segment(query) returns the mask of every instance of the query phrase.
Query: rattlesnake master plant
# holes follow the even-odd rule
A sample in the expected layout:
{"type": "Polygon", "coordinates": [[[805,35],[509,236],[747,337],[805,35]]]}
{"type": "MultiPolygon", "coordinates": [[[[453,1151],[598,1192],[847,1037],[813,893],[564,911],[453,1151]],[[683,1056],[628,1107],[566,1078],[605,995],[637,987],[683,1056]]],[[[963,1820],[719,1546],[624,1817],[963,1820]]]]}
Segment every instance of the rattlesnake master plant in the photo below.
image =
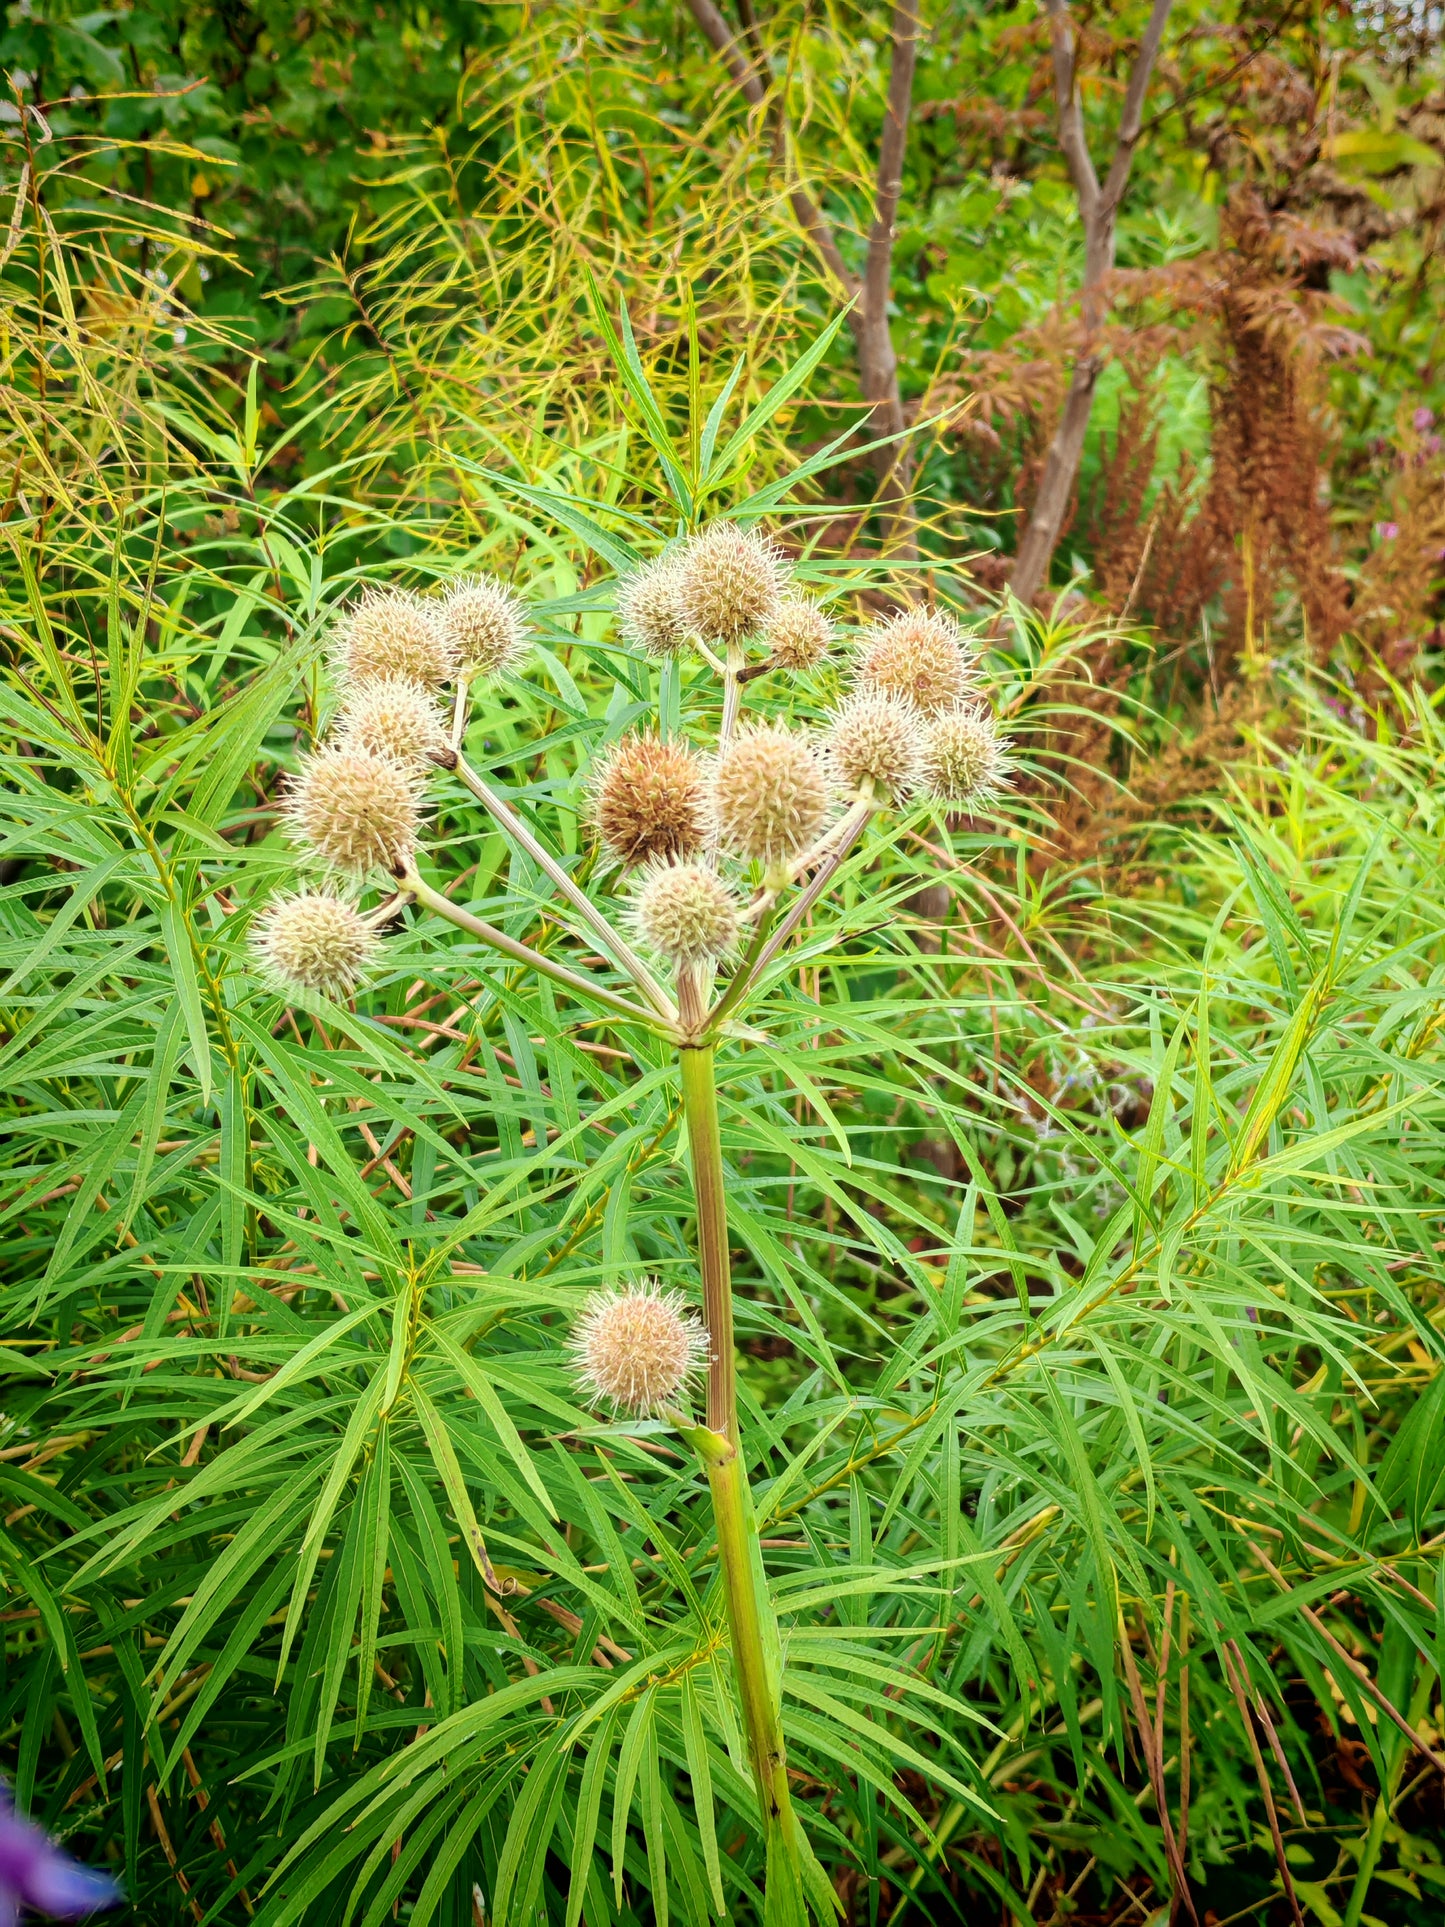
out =
{"type": "MultiPolygon", "coordinates": [[[[256,966],[299,997],[347,994],[384,958],[384,929],[409,905],[449,922],[496,951],[500,967],[522,965],[605,1017],[644,1069],[658,1041],[676,1053],[695,1214],[699,1322],[684,1292],[641,1277],[587,1298],[568,1341],[580,1393],[626,1420],[660,1418],[694,1450],[708,1481],[745,1754],[766,1846],[765,1913],[780,1922],[833,1911],[833,1893],[795,1816],[781,1722],[778,1632],[757,1554],[738,1421],[728,1229],[714,1058],[722,1039],[759,1040],[749,999],[878,819],[924,794],[955,807],[996,795],[1009,769],[971,647],[950,615],[921,605],[863,625],[858,642],[830,663],[834,619],[797,589],[784,550],[760,530],[719,519],[619,579],[614,604],[620,636],[646,659],[693,667],[685,726],[668,733],[661,712],[635,723],[594,757],[585,782],[598,856],[585,885],[466,753],[471,698],[488,680],[521,669],[528,634],[523,602],[501,582],[473,578],[440,595],[369,594],[339,619],[331,650],[339,706],[329,737],[305,760],[286,801],[290,836],[322,884],[278,899],[257,921],[256,966]],[[453,772],[509,842],[548,879],[574,955],[546,952],[482,920],[426,881],[426,778],[440,768],[453,772]],[[699,1367],[706,1366],[705,1417],[688,1410],[699,1367]],[[820,724],[809,721],[820,682],[832,695],[820,724]],[[788,700],[801,675],[811,679],[807,706],[788,700]],[[385,894],[368,910],[355,897],[376,885],[385,894]],[[749,713],[768,678],[767,712],[749,713]]],[[[487,1586],[502,1592],[489,1555],[476,1553],[487,1586]]]]}

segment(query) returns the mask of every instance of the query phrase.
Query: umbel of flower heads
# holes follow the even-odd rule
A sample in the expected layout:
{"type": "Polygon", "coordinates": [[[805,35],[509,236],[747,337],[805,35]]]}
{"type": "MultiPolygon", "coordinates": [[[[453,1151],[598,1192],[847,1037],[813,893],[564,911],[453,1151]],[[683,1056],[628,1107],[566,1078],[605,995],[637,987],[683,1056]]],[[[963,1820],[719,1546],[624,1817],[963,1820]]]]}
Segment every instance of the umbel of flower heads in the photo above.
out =
{"type": "Polygon", "coordinates": [[[482,576],[427,597],[394,590],[367,594],[339,619],[331,658],[338,708],[329,737],[304,761],[287,795],[287,825],[310,871],[303,887],[268,904],[255,924],[254,952],[270,983],[291,997],[351,995],[377,961],[385,927],[409,903],[453,924],[502,959],[545,976],[624,1037],[635,1027],[676,1047],[694,1197],[702,1322],[683,1293],[642,1278],[591,1295],[580,1309],[569,1351],[581,1392],[618,1419],[671,1422],[694,1445],[709,1481],[740,1701],[769,1850],[798,1856],[778,1709],[768,1682],[768,1602],[747,1545],[747,1501],[737,1422],[730,1252],[715,1077],[716,1044],[743,1028],[749,997],[877,818],[926,797],[954,809],[982,806],[1007,786],[1011,767],[967,639],[949,614],[919,605],[865,627],[848,661],[839,663],[830,613],[800,590],[785,552],[763,532],[720,521],[673,545],[617,582],[615,608],[621,638],[643,658],[676,664],[688,686],[689,708],[717,719],[706,740],[645,725],[605,745],[586,770],[590,830],[604,858],[585,889],[552,844],[466,756],[468,709],[478,687],[523,667],[530,629],[525,604],[504,583],[482,576]],[[546,916],[579,942],[576,961],[538,951],[453,903],[421,875],[425,785],[439,767],[454,772],[552,892],[546,916]],[[795,721],[786,698],[801,685],[813,713],[820,698],[833,700],[821,729],[795,721]],[[686,1416],[705,1365],[705,1424],[686,1416]]]}

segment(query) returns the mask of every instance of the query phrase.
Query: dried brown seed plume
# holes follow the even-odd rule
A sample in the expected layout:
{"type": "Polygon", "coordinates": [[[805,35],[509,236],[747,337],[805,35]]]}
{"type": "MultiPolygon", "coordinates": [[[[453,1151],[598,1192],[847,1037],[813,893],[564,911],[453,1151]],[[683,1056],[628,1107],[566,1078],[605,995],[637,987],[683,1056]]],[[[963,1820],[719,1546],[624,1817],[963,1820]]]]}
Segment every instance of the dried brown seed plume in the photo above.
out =
{"type": "Polygon", "coordinates": [[[603,755],[595,771],[592,788],[592,819],[606,850],[624,864],[633,865],[651,858],[685,856],[701,848],[708,830],[708,812],[704,772],[695,754],[682,742],[649,736],[624,736],[603,755]]]}

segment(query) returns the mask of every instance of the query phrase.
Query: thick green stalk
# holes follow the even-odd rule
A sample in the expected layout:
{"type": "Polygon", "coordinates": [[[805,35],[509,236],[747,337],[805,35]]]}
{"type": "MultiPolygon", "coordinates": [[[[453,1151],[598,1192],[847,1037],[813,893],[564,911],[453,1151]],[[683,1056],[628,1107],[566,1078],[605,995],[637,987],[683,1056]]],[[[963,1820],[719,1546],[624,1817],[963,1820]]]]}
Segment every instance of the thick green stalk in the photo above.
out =
{"type": "Polygon", "coordinates": [[[767,1837],[769,1866],[790,1882],[798,1878],[798,1842],[788,1785],[777,1681],[771,1676],[763,1632],[772,1611],[751,1542],[752,1531],[737,1420],[729,1246],[713,1048],[684,1046],[680,1052],[684,1110],[691,1150],[705,1316],[709,1347],[707,1426],[688,1433],[706,1468],[712,1498],[735,1669],[755,1783],[767,1837]]]}
{"type": "Polygon", "coordinates": [[[738,1445],[730,1259],[713,1047],[683,1047],[680,1052],[683,1102],[692,1161],[705,1325],[709,1344],[707,1418],[710,1429],[738,1445]]]}

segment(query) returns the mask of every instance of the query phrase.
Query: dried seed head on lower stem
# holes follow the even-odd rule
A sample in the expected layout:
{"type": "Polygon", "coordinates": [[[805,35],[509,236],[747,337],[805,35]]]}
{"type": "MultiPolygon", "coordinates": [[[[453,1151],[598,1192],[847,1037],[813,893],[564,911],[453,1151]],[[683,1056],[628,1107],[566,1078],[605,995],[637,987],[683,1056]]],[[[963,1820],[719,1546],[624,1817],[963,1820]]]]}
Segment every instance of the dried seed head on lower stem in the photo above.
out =
{"type": "Polygon", "coordinates": [[[456,674],[456,650],[437,621],[435,606],[406,591],[370,591],[343,616],[335,634],[333,650],[337,674],[344,687],[353,688],[380,677],[399,677],[435,689],[456,674]]]}
{"type": "Polygon", "coordinates": [[[937,718],[927,727],[924,745],[924,773],[929,791],[941,801],[962,804],[986,804],[1010,787],[1016,765],[1006,738],[1000,737],[993,714],[983,705],[976,703],[937,718]]]}
{"type": "Polygon", "coordinates": [[[781,552],[761,533],[721,521],[691,537],[679,556],[679,605],[687,628],[707,642],[735,645],[765,630],[777,610],[786,582],[786,566],[781,552]]]}
{"type": "Polygon", "coordinates": [[[385,677],[362,683],[351,691],[337,719],[336,741],[390,757],[404,764],[424,764],[432,754],[446,749],[446,734],[441,713],[428,688],[403,678],[385,677]]]}
{"type": "Polygon", "coordinates": [[[955,708],[979,692],[973,656],[954,617],[940,611],[917,606],[867,631],[855,669],[856,686],[912,702],[924,716],[934,716],[955,708]]]}
{"type": "Polygon", "coordinates": [[[865,795],[894,805],[904,800],[919,786],[924,752],[923,723],[914,705],[866,688],[845,701],[834,714],[825,744],[829,770],[839,789],[850,798],[865,795]]]}
{"type": "Polygon", "coordinates": [[[713,778],[713,804],[721,844],[730,854],[768,866],[784,861],[813,842],[827,815],[829,792],[822,761],[808,737],[780,725],[760,724],[745,728],[721,754],[713,778]]]}
{"type": "Polygon", "coordinates": [[[703,765],[685,743],[646,735],[623,737],[602,755],[592,777],[591,815],[599,837],[612,857],[629,866],[652,859],[688,856],[703,846],[710,820],[703,765]]]}
{"type": "Polygon", "coordinates": [[[345,742],[325,747],[307,759],[285,802],[291,833],[330,868],[358,876],[378,867],[393,870],[411,857],[415,849],[420,825],[420,787],[415,770],[394,759],[345,742]]]}
{"type": "Polygon", "coordinates": [[[592,1400],[610,1403],[616,1411],[641,1418],[673,1404],[683,1397],[707,1360],[706,1334],[680,1292],[666,1290],[652,1278],[593,1294],[585,1301],[568,1345],[581,1386],[592,1400]]]}
{"type": "Polygon", "coordinates": [[[732,888],[713,870],[699,862],[658,862],[645,871],[632,906],[634,928],[646,946],[673,965],[715,963],[735,948],[740,928],[740,907],[732,888]]]}
{"type": "Polygon", "coordinates": [[[461,674],[472,680],[491,678],[517,666],[527,651],[531,634],[526,605],[508,586],[489,574],[464,579],[451,587],[437,606],[436,622],[455,653],[461,674]]]}
{"type": "Polygon", "coordinates": [[[373,924],[352,904],[328,893],[308,892],[274,901],[263,910],[252,932],[252,944],[265,973],[282,992],[317,992],[335,996],[347,995],[355,989],[378,946],[373,924]]]}

